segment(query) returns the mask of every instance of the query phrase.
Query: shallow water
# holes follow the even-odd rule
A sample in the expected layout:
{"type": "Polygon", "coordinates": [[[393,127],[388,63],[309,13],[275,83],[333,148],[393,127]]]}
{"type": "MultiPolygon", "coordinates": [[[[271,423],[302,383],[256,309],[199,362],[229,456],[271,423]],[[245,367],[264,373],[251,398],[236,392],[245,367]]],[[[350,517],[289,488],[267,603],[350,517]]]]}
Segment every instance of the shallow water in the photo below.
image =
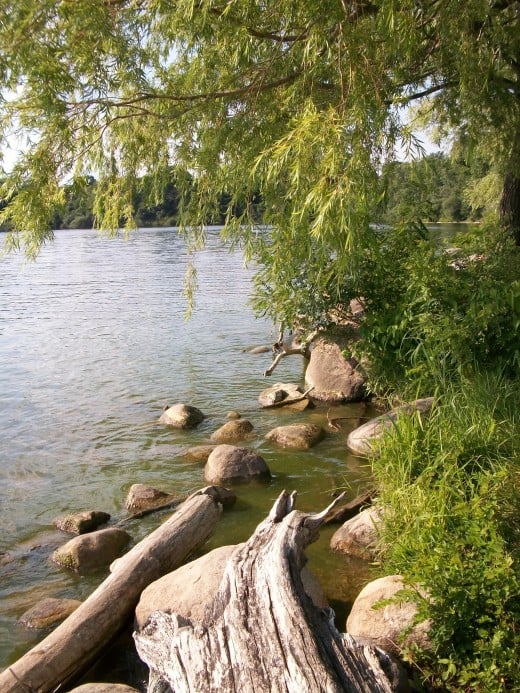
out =
{"type": "MultiPolygon", "coordinates": [[[[248,306],[252,270],[244,267],[240,251],[231,252],[220,244],[216,230],[209,230],[207,248],[196,256],[199,284],[194,315],[185,322],[186,302],[182,295],[187,256],[185,244],[174,229],[148,229],[111,241],[91,231],[61,231],[34,264],[25,264],[17,255],[0,260],[0,504],[2,523],[0,553],[0,668],[13,661],[41,637],[17,625],[18,618],[39,599],[48,596],[85,598],[104,576],[80,576],[53,565],[48,558],[54,549],[69,538],[52,527],[54,517],[92,507],[109,512],[115,522],[125,515],[124,500],[132,483],[146,483],[168,491],[184,493],[204,486],[202,465],[189,462],[182,456],[187,447],[209,442],[209,434],[225,422],[227,412],[233,408],[252,421],[255,435],[247,444],[264,456],[274,476],[268,485],[236,486],[237,507],[225,513],[206,549],[246,539],[283,488],[298,490],[298,508],[311,511],[322,510],[339,487],[354,496],[370,482],[369,469],[346,451],[346,437],[364,412],[358,404],[335,407],[332,416],[347,417],[340,432],[328,431],[326,438],[309,452],[289,452],[278,449],[263,438],[270,429],[283,423],[313,421],[327,428],[325,405],[302,413],[260,409],[257,399],[261,390],[278,381],[303,383],[303,360],[297,357],[284,358],[270,380],[261,375],[270,362],[270,354],[252,355],[241,351],[248,347],[275,342],[276,336],[271,324],[254,318],[248,306]],[[156,423],[165,403],[186,402],[199,407],[208,417],[195,431],[172,430],[156,423]]],[[[317,543],[309,548],[310,564],[342,619],[349,601],[366,575],[366,565],[351,563],[331,553],[327,544],[335,528],[327,527],[317,543]]],[[[127,528],[136,542],[166,517],[156,514],[131,522],[127,528]]]]}

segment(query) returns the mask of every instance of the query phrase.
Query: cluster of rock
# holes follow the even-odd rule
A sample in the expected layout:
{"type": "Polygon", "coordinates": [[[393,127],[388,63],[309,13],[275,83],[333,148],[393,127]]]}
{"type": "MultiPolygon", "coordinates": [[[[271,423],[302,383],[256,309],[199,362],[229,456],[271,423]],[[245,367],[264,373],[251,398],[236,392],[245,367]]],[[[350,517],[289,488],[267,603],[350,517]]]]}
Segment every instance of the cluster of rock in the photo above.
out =
{"type": "MultiPolygon", "coordinates": [[[[422,648],[428,647],[428,622],[415,624],[417,608],[400,576],[390,576],[368,584],[360,593],[353,606],[346,625],[347,633],[396,654],[405,646],[415,643],[422,648]],[[386,605],[381,608],[377,606],[383,599],[386,605]]],[[[236,546],[219,548],[161,578],[143,591],[136,612],[136,625],[141,628],[152,611],[172,612],[195,621],[201,618],[205,608],[217,591],[227,562],[236,546]]],[[[211,444],[193,447],[184,452],[187,458],[205,462],[204,479],[211,484],[232,484],[248,481],[269,481],[271,473],[264,459],[252,449],[233,444],[254,436],[254,424],[231,411],[227,422],[210,435],[211,444]]],[[[64,567],[81,572],[109,565],[123,553],[133,538],[119,526],[98,528],[110,521],[110,514],[99,511],[86,511],[58,518],[55,522],[57,529],[76,535],[53,553],[52,560],[64,567]]],[[[330,380],[315,376],[315,368],[307,368],[306,383],[313,392],[313,398],[339,401],[359,399],[364,396],[364,381],[357,370],[357,364],[341,357],[343,373],[337,371],[339,347],[323,341],[316,344],[311,354],[319,354],[320,363],[328,364],[326,370],[330,380]]],[[[331,550],[373,561],[378,555],[378,526],[382,518],[382,509],[374,504],[342,524],[331,539],[331,550]]],[[[375,419],[353,431],[348,438],[347,445],[354,453],[364,455],[377,454],[378,441],[402,413],[428,413],[433,399],[427,398],[402,407],[375,419]]],[[[124,503],[132,517],[178,504],[185,498],[141,484],[133,484],[124,503]]],[[[303,423],[276,427],[266,435],[266,439],[282,447],[306,450],[324,438],[325,430],[314,424],[303,423]]],[[[79,606],[78,600],[48,598],[22,616],[20,622],[28,628],[48,628],[63,620],[79,606]]],[[[307,392],[292,384],[278,383],[260,394],[259,401],[262,407],[287,406],[302,409],[312,405],[307,392]]],[[[181,429],[190,429],[201,423],[205,416],[198,408],[180,403],[166,408],[159,420],[162,424],[181,429]]],[[[327,607],[326,599],[316,580],[304,569],[301,577],[307,592],[318,607],[327,607]]],[[[88,684],[73,690],[83,693],[103,693],[107,690],[129,693],[133,688],[111,684],[88,684]]],[[[231,491],[219,501],[224,504],[232,504],[236,497],[231,491]]],[[[421,598],[427,597],[417,590],[421,598]]]]}

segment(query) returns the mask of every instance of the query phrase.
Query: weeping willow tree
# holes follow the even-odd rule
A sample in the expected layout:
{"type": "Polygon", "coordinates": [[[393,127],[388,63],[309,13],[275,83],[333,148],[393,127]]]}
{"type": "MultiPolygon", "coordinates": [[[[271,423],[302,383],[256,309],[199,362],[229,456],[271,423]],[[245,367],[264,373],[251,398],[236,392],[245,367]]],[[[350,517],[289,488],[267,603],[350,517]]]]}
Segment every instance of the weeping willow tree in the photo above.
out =
{"type": "Polygon", "coordinates": [[[423,104],[431,121],[456,131],[468,142],[486,142],[502,181],[502,197],[496,201],[504,229],[520,244],[520,193],[519,2],[511,0],[420,0],[350,0],[283,0],[260,2],[245,0],[5,0],[0,9],[1,148],[18,147],[21,151],[15,167],[6,175],[0,196],[6,204],[2,217],[14,230],[5,245],[35,256],[41,244],[52,237],[52,215],[64,202],[63,181],[78,183],[88,175],[98,178],[95,207],[96,226],[109,230],[134,225],[134,201],[145,173],[150,204],[158,202],[172,176],[183,194],[180,213],[182,227],[199,229],[213,214],[224,192],[230,199],[225,234],[262,263],[257,282],[258,307],[289,323],[301,312],[322,310],[318,295],[333,304],[341,294],[343,278],[355,272],[360,252],[371,240],[370,222],[381,197],[380,170],[398,149],[421,147],[402,115],[411,104],[423,104]],[[254,201],[260,198],[269,235],[254,233],[254,201]]]}

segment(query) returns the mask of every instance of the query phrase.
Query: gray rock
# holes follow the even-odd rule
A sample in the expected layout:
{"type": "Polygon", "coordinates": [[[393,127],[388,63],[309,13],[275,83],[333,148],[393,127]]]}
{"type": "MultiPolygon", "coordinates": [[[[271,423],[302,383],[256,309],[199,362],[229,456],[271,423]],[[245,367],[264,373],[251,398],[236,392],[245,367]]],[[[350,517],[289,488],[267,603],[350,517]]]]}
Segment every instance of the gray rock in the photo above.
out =
{"type": "Polygon", "coordinates": [[[217,446],[210,455],[206,464],[204,471],[205,479],[210,483],[234,482],[245,481],[255,479],[268,479],[271,475],[268,467],[263,458],[258,455],[250,449],[226,444],[222,444],[217,446]]]}
{"type": "Polygon", "coordinates": [[[347,438],[347,446],[354,454],[366,456],[367,455],[377,455],[378,443],[386,432],[394,426],[399,416],[404,415],[410,415],[417,411],[422,415],[427,415],[433,404],[433,398],[423,398],[396,408],[391,411],[373,419],[352,431],[347,438]]]}
{"type": "Polygon", "coordinates": [[[395,655],[399,655],[404,646],[408,647],[415,643],[422,651],[430,648],[429,630],[432,623],[426,621],[413,625],[417,612],[417,607],[415,603],[397,599],[395,603],[390,603],[380,608],[375,607],[380,601],[392,599],[404,587],[402,577],[398,575],[392,575],[375,580],[366,585],[355,600],[347,620],[346,629],[349,634],[370,644],[375,645],[395,655]],[[401,635],[405,629],[410,629],[403,640],[401,635]]]}
{"type": "Polygon", "coordinates": [[[362,511],[344,523],[333,535],[330,542],[331,549],[337,552],[366,559],[374,559],[378,538],[377,526],[380,521],[380,510],[374,507],[370,507],[362,511]]]}
{"type": "Polygon", "coordinates": [[[162,505],[168,502],[168,500],[175,500],[176,496],[152,487],[142,484],[133,484],[129,490],[125,502],[125,507],[130,511],[151,509],[162,505]]]}
{"type": "Polygon", "coordinates": [[[260,393],[258,400],[261,406],[265,408],[270,407],[283,401],[289,403],[300,398],[303,392],[298,385],[290,383],[276,383],[260,393]]]}
{"type": "Polygon", "coordinates": [[[122,553],[132,537],[126,532],[118,528],[108,528],[75,537],[52,553],[52,560],[61,566],[82,572],[98,568],[109,564],[122,553]]]}
{"type": "Polygon", "coordinates": [[[108,522],[111,516],[105,512],[92,510],[71,514],[57,518],[53,521],[55,526],[62,531],[78,535],[96,530],[99,526],[108,522]]]}
{"type": "Polygon", "coordinates": [[[234,443],[248,437],[250,432],[253,430],[253,424],[248,420],[239,418],[227,422],[214,432],[210,437],[211,440],[217,443],[234,443]]]}
{"type": "Polygon", "coordinates": [[[65,599],[48,597],[43,599],[24,613],[19,620],[20,624],[31,629],[42,629],[54,626],[66,619],[82,602],[75,599],[65,599]]]}
{"type": "Polygon", "coordinates": [[[329,402],[353,402],[362,400],[365,396],[365,376],[358,370],[358,362],[353,358],[346,359],[343,355],[340,347],[337,343],[328,341],[320,338],[313,346],[305,375],[306,388],[313,387],[312,398],[317,400],[329,402]]]}
{"type": "Polygon", "coordinates": [[[266,438],[283,447],[298,449],[309,449],[323,439],[325,432],[321,427],[314,424],[306,423],[301,424],[295,424],[277,427],[268,433],[266,438]]]}
{"type": "Polygon", "coordinates": [[[200,423],[205,417],[201,411],[195,407],[181,403],[179,403],[167,408],[160,417],[159,422],[177,428],[184,429],[194,427],[200,423]]]}
{"type": "MultiPolygon", "coordinates": [[[[219,588],[227,563],[237,546],[223,546],[183,566],[154,582],[143,591],[135,613],[137,629],[141,629],[152,612],[157,610],[178,615],[196,622],[201,620],[207,606],[214,597],[219,588]]],[[[301,575],[305,591],[319,608],[326,608],[328,603],[317,580],[307,569],[303,568],[301,575]]]]}

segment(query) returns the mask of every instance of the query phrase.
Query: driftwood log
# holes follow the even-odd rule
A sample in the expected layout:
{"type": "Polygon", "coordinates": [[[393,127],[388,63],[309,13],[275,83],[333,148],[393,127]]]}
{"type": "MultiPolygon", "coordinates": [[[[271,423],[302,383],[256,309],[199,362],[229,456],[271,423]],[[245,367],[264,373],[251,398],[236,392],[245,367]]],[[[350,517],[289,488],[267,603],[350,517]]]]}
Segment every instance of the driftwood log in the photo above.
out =
{"type": "Polygon", "coordinates": [[[372,488],[359,495],[352,500],[334,509],[328,516],[325,521],[328,524],[341,524],[358,514],[364,507],[371,505],[373,500],[377,494],[377,490],[372,488]]]}
{"type": "Polygon", "coordinates": [[[207,487],[189,497],[169,519],[114,563],[112,573],[69,617],[41,642],[0,674],[0,692],[43,693],[60,689],[96,659],[103,649],[120,630],[136,607],[140,594],[147,585],[179,566],[189,554],[209,537],[221,514],[218,487],[207,487]]]}
{"type": "Polygon", "coordinates": [[[141,631],[133,633],[138,653],[150,668],[149,693],[173,689],[177,693],[191,692],[260,693],[310,693],[341,691],[375,693],[399,690],[399,669],[389,656],[377,648],[363,645],[348,635],[339,633],[333,623],[330,610],[317,609],[304,591],[299,573],[305,561],[304,548],[317,538],[319,528],[336,502],[319,515],[310,515],[294,510],[295,495],[282,492],[267,518],[259,525],[249,541],[237,548],[229,560],[219,591],[208,607],[201,622],[196,623],[173,614],[154,612],[141,631]]]}

